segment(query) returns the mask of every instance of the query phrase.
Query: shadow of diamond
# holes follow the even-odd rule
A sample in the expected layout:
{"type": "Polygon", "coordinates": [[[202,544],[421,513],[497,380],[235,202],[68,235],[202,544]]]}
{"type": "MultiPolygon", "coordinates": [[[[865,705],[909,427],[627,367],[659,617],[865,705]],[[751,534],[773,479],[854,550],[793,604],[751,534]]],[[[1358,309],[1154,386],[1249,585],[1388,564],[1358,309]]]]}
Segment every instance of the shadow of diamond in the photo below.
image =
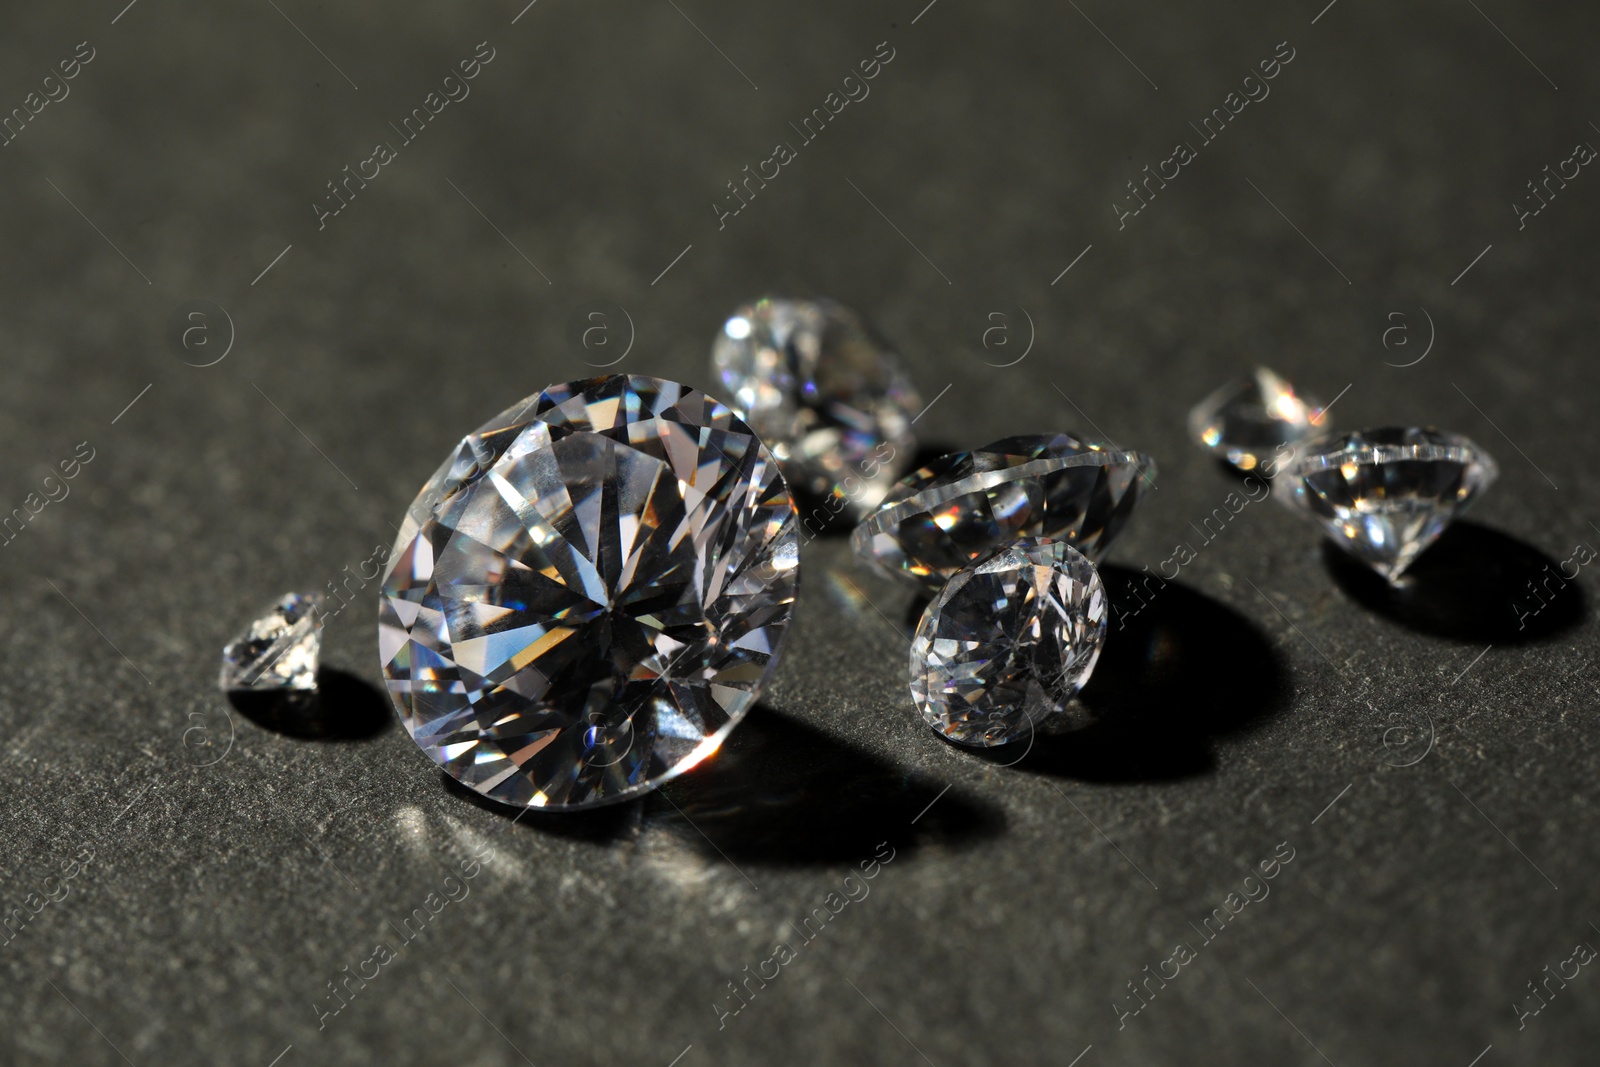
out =
{"type": "Polygon", "coordinates": [[[1515,644],[1550,638],[1581,623],[1587,610],[1573,560],[1556,561],[1535,547],[1476,523],[1457,521],[1423,552],[1394,586],[1332,544],[1324,544],[1324,560],[1334,580],[1345,593],[1365,607],[1408,628],[1429,634],[1474,643],[1515,644]]]}
{"type": "Polygon", "coordinates": [[[317,672],[317,691],[283,690],[239,690],[228,693],[229,703],[246,718],[261,728],[298,740],[315,741],[354,741],[370,739],[383,732],[394,718],[389,700],[377,689],[353,675],[335,669],[323,668],[317,672]]]}
{"type": "Polygon", "coordinates": [[[1267,639],[1241,614],[1175,581],[1138,595],[1134,584],[1148,575],[1107,564],[1099,571],[1112,605],[1105,645],[1094,674],[1077,699],[1094,720],[1080,729],[1052,734],[1047,724],[1024,757],[1022,743],[988,751],[987,758],[1025,770],[1096,782],[1170,781],[1213,772],[1217,740],[1253,731],[1288,707],[1291,693],[1284,668],[1267,639]]]}
{"type": "Polygon", "coordinates": [[[823,865],[862,859],[886,839],[902,852],[930,842],[960,846],[998,833],[1005,825],[1001,812],[933,782],[919,780],[898,767],[836,739],[788,715],[758,703],[715,756],[656,792],[620,804],[571,812],[514,809],[492,802],[440,772],[447,791],[522,828],[603,844],[632,839],[652,830],[670,834],[680,845],[713,859],[769,866],[823,865]]]}
{"type": "Polygon", "coordinates": [[[954,848],[993,836],[1004,829],[1004,815],[996,808],[919,777],[768,706],[758,705],[713,760],[646,800],[648,822],[676,833],[686,845],[741,862],[775,865],[827,864],[864,858],[886,839],[903,852],[931,842],[954,848]]]}

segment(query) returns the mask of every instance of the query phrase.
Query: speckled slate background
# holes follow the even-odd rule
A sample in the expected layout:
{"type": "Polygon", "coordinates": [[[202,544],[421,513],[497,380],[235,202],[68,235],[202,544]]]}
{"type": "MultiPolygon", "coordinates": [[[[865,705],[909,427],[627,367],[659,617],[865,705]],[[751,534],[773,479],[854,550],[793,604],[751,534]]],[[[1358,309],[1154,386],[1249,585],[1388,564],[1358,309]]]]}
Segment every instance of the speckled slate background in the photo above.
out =
{"type": "Polygon", "coordinates": [[[1593,5],[1461,2],[1164,5],[908,3],[367,4],[110,2],[9,5],[0,14],[0,114],[21,106],[0,156],[0,512],[61,492],[0,549],[0,906],[0,1061],[9,1064],[939,1064],[1573,1064],[1593,1061],[1600,978],[1575,949],[1599,942],[1594,572],[1587,566],[1541,611],[1527,588],[1600,539],[1595,352],[1598,176],[1573,151],[1599,141],[1593,5]],[[904,682],[909,595],[857,568],[838,537],[806,546],[802,601],[779,680],[721,756],[652,799],[593,817],[511,820],[451,790],[393,721],[378,687],[371,591],[329,623],[323,720],[291,722],[225,703],[213,688],[219,646],[261,600],[356,573],[454,440],[513,399],[624,355],[617,368],[706,383],[709,337],[734,304],[768,288],[830,293],[861,307],[902,349],[932,407],[918,424],[928,447],[974,445],[1010,433],[1076,428],[1154,453],[1162,473],[1105,571],[1117,591],[1188,543],[1197,555],[1109,644],[1087,699],[1107,724],[1004,767],[941,744],[913,718],[904,682]],[[1240,485],[1184,439],[1188,405],[1257,360],[1334,405],[1335,424],[1432,423],[1470,435],[1500,459],[1502,480],[1430,557],[1418,592],[1395,602],[1326,557],[1314,531],[1272,502],[1250,504],[1207,544],[1197,527],[1240,485]],[[476,51],[491,61],[323,227],[313,205],[476,51]],[[894,858],[737,1013],[729,991],[877,850],[894,858]],[[812,143],[791,129],[881,45],[892,58],[812,143]],[[785,141],[797,154],[740,212],[718,221],[728,183],[785,141]],[[1294,858],[1209,942],[1197,927],[1276,852],[1294,858]],[[1182,142],[1196,155],[1134,215],[1127,185],[1182,142]],[[1246,89],[1258,95],[1210,142],[1189,126],[1246,89]],[[1194,957],[1137,1001],[1127,983],[1164,968],[1181,942],[1194,957]],[[408,943],[401,922],[447,889],[456,896],[408,943]],[[1293,57],[1263,89],[1244,78],[1279,51],[1293,57]],[[45,479],[81,447],[93,457],[66,485],[45,479]],[[86,41],[76,78],[43,80],[86,41]],[[1531,199],[1545,166],[1577,175],[1531,199]]]}

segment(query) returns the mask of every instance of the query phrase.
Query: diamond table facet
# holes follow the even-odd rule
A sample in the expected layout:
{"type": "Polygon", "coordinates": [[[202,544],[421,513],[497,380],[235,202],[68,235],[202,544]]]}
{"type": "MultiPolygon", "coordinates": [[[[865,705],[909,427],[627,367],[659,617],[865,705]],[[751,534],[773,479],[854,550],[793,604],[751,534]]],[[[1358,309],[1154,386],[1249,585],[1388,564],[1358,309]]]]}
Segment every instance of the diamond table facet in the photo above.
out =
{"type": "Polygon", "coordinates": [[[1289,506],[1318,524],[1332,541],[1394,584],[1405,570],[1498,476],[1497,464],[1487,453],[1465,437],[1424,428],[1384,428],[1322,438],[1310,443],[1281,471],[1278,481],[1290,491],[1276,494],[1289,506]]]}
{"type": "Polygon", "coordinates": [[[855,553],[891,575],[910,578],[934,590],[962,568],[1023,535],[1069,541],[1092,560],[1098,560],[1128,520],[1144,489],[1155,478],[1156,466],[1152,457],[1064,434],[1009,437],[973,451],[948,454],[903,479],[851,536],[855,553]]]}
{"type": "Polygon", "coordinates": [[[944,737],[962,744],[987,747],[1028,739],[1041,721],[1058,714],[1090,677],[1103,643],[1107,617],[1107,597],[1093,563],[1065,542],[1025,538],[953,577],[924,611],[910,653],[911,693],[923,718],[944,737]]]}
{"type": "Polygon", "coordinates": [[[316,689],[321,637],[321,612],[324,602],[323,594],[314,592],[309,594],[289,593],[261,612],[223,651],[219,685],[224,690],[290,690],[308,691],[316,689]]]}
{"type": "Polygon", "coordinates": [[[911,458],[916,444],[911,427],[921,402],[893,351],[854,311],[831,300],[807,300],[766,297],[738,309],[726,320],[713,345],[712,363],[733,405],[773,451],[796,490],[837,504],[837,509],[858,516],[874,508],[911,458]]]}
{"type": "Polygon", "coordinates": [[[614,375],[552,387],[508,409],[466,438],[426,484],[407,514],[384,578],[380,607],[380,655],[392,699],[414,741],[449,774],[483,795],[515,807],[575,808],[607,803],[638,794],[689,769],[714,751],[754,703],[777,664],[798,584],[798,550],[793,501],[772,455],[728,406],[687,386],[638,375],[614,375]]]}
{"type": "Polygon", "coordinates": [[[1283,445],[1294,444],[1317,434],[1325,422],[1322,405],[1308,396],[1298,395],[1287,381],[1266,368],[1257,368],[1254,372],[1215,391],[1190,410],[1188,426],[1191,434],[1199,444],[1241,470],[1254,470],[1283,445]]]}

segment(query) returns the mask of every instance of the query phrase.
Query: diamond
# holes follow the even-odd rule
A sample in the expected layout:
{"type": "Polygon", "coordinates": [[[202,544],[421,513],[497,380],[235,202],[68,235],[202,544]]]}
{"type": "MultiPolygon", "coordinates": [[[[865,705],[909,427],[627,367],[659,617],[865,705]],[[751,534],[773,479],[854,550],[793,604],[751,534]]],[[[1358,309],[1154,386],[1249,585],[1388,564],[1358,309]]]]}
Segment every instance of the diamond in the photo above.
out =
{"type": "Polygon", "coordinates": [[[1278,480],[1290,490],[1280,495],[1288,505],[1318,523],[1333,542],[1392,582],[1498,477],[1495,460],[1466,437],[1425,428],[1385,428],[1320,438],[1303,447],[1302,454],[1285,465],[1278,480]]]}
{"type": "Polygon", "coordinates": [[[1219,389],[1191,409],[1188,420],[1190,433],[1202,446],[1241,470],[1253,470],[1282,446],[1295,444],[1314,436],[1325,423],[1323,406],[1312,398],[1297,394],[1287,381],[1266,368],[1258,367],[1253,373],[1219,389]]]}
{"type": "Polygon", "coordinates": [[[831,300],[804,300],[767,297],[738,308],[725,322],[712,347],[712,364],[735,407],[772,450],[797,491],[817,499],[830,498],[835,510],[861,515],[875,507],[910,459],[916,446],[911,426],[921,402],[891,348],[852,310],[831,300]]]}
{"type": "Polygon", "coordinates": [[[288,593],[266,608],[223,650],[219,686],[224,690],[312,690],[316,689],[321,637],[321,613],[324,602],[322,593],[288,593]]]}
{"type": "Polygon", "coordinates": [[[639,375],[611,375],[550,388],[513,406],[464,439],[411,504],[384,577],[380,605],[380,656],[392,700],[416,744],[457,781],[498,802],[521,807],[574,808],[610,803],[651,789],[710,756],[754,703],[776,666],[799,579],[793,500],[773,456],[728,406],[688,386],[639,375]]]}
{"type": "Polygon", "coordinates": [[[1007,437],[975,451],[951,453],[902,479],[891,491],[879,509],[853,531],[852,544],[857,554],[891,575],[908,576],[933,590],[962,568],[1023,535],[1069,541],[1092,560],[1099,560],[1127,520],[1157,468],[1152,457],[1064,434],[1007,437]]]}
{"type": "Polygon", "coordinates": [[[1104,641],[1108,601],[1094,564],[1066,542],[1027,537],[954,576],[923,612],[910,652],[911,693],[923,718],[947,739],[966,745],[989,747],[1026,739],[1043,719],[1057,715],[1090,678],[1104,641]]]}

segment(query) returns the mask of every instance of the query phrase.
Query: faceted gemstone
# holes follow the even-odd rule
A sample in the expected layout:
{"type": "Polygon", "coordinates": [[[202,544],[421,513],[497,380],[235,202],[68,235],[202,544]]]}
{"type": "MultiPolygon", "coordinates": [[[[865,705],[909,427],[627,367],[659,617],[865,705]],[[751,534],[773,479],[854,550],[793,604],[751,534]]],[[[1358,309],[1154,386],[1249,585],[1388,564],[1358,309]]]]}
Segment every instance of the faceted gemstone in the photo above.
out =
{"type": "Polygon", "coordinates": [[[1202,446],[1242,470],[1253,470],[1283,445],[1292,445],[1316,435],[1325,422],[1322,405],[1309,397],[1297,395],[1290,384],[1270,370],[1258,367],[1253,373],[1219,389],[1190,410],[1189,432],[1202,446]]]}
{"type": "Polygon", "coordinates": [[[766,297],[738,309],[726,320],[711,349],[713,365],[734,406],[774,453],[795,490],[815,499],[827,498],[832,511],[859,516],[875,507],[910,459],[916,446],[911,426],[921,404],[897,357],[854,311],[831,300],[806,300],[766,297]]]}
{"type": "Polygon", "coordinates": [[[411,504],[383,581],[380,610],[380,655],[392,700],[412,737],[448,774],[489,798],[518,807],[577,808],[631,797],[687,770],[714,752],[755,701],[777,665],[798,582],[794,503],[772,455],[727,405],[686,386],[645,376],[613,375],[556,386],[518,403],[465,438],[411,504]]]}
{"type": "Polygon", "coordinates": [[[1290,491],[1277,494],[1291,507],[1315,521],[1335,543],[1392,582],[1497,478],[1498,467],[1489,455],[1465,437],[1424,428],[1384,428],[1321,438],[1302,447],[1298,456],[1285,465],[1277,481],[1290,491]]]}
{"type": "Polygon", "coordinates": [[[853,531],[852,544],[857,554],[890,574],[913,578],[931,590],[939,587],[957,571],[1022,535],[1069,541],[1092,560],[1098,560],[1126,523],[1157,467],[1151,457],[1063,434],[1008,437],[978,450],[950,454],[907,476],[891,490],[881,507],[853,531]]]}
{"type": "Polygon", "coordinates": [[[262,611],[223,651],[219,686],[225,690],[315,690],[319,661],[323,594],[314,592],[308,594],[288,593],[262,611]]]}
{"type": "Polygon", "coordinates": [[[1028,738],[1041,721],[1060,712],[1089,679],[1103,643],[1107,619],[1107,598],[1094,564],[1066,542],[1027,537],[955,575],[923,612],[910,653],[911,693],[924,719],[947,739],[971,746],[994,746],[1028,738]]]}

